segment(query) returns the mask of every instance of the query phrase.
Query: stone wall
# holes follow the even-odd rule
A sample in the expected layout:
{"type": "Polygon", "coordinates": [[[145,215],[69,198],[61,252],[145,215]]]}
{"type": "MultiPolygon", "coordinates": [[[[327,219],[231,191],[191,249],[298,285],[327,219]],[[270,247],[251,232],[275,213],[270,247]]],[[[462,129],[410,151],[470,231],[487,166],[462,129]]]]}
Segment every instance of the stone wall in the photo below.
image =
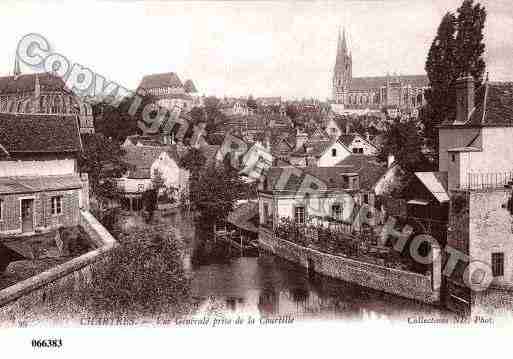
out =
{"type": "Polygon", "coordinates": [[[306,248],[276,237],[268,230],[260,227],[259,236],[259,244],[261,248],[290,261],[297,263],[308,269],[327,276],[385,292],[428,303],[438,303],[440,291],[440,268],[438,264],[434,281],[429,276],[403,271],[323,253],[312,249],[306,248]]]}
{"type": "Polygon", "coordinates": [[[59,289],[69,286],[77,289],[86,284],[90,279],[93,268],[97,266],[101,266],[107,255],[115,246],[117,243],[110,233],[87,211],[81,211],[80,223],[91,239],[98,248],[83,255],[66,262],[0,291],[0,324],[7,320],[24,320],[23,313],[30,313],[30,308],[35,307],[44,306],[46,298],[53,293],[58,293],[59,289]]]}

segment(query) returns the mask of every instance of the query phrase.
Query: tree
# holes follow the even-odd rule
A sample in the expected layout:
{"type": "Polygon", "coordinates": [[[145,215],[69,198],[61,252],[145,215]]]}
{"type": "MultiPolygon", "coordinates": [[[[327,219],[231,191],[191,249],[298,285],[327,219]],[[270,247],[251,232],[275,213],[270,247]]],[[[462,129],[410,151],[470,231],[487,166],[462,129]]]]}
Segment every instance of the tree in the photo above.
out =
{"type": "Polygon", "coordinates": [[[200,172],[204,167],[206,160],[204,156],[200,150],[196,148],[192,147],[188,151],[184,156],[180,158],[179,166],[186,169],[190,172],[191,178],[197,178],[200,172]]]}
{"type": "Polygon", "coordinates": [[[452,120],[455,116],[455,83],[458,78],[465,75],[471,75],[476,83],[476,91],[482,83],[485,67],[483,56],[485,46],[483,40],[483,33],[486,16],[485,8],[478,3],[474,4],[473,0],[464,0],[457,12],[457,16],[448,12],[442,19],[428,54],[425,67],[430,83],[430,88],[426,93],[427,105],[421,110],[420,117],[424,127],[424,135],[427,140],[427,145],[437,153],[438,149],[437,126],[445,120],[452,120]]]}
{"type": "Polygon", "coordinates": [[[200,172],[199,176],[195,179],[191,181],[191,187],[190,196],[192,207],[199,212],[198,222],[210,229],[214,224],[226,219],[228,215],[234,208],[236,200],[244,198],[246,194],[246,187],[237,170],[231,167],[227,160],[223,166],[208,166],[205,170],[200,172]]]}
{"type": "Polygon", "coordinates": [[[120,199],[120,195],[117,190],[117,186],[113,179],[119,177],[127,171],[128,167],[127,163],[123,161],[122,157],[124,152],[120,145],[112,140],[107,138],[102,134],[86,134],[82,136],[83,151],[78,159],[79,172],[88,173],[91,192],[98,202],[101,208],[104,202],[111,200],[120,199]]]}
{"type": "Polygon", "coordinates": [[[422,145],[423,141],[420,135],[415,122],[411,120],[407,122],[396,122],[390,125],[385,134],[384,141],[378,156],[380,160],[386,161],[389,155],[393,155],[396,161],[407,174],[411,174],[416,171],[421,171],[432,170],[432,165],[422,151],[422,145]]]}

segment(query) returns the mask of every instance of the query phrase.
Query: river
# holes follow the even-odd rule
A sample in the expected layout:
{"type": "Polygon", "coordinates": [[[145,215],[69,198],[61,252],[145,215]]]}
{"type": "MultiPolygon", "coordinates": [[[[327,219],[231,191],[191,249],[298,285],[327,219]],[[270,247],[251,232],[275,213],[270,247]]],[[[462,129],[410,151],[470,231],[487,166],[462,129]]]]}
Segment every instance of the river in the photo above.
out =
{"type": "Polygon", "coordinates": [[[261,253],[244,253],[224,243],[216,242],[195,230],[192,222],[177,215],[175,219],[175,227],[180,231],[184,245],[184,266],[191,279],[191,291],[198,304],[195,317],[213,313],[232,318],[237,316],[272,317],[289,316],[297,320],[311,320],[315,319],[328,320],[376,320],[405,321],[409,318],[442,318],[451,317],[450,313],[437,307],[380,292],[353,284],[319,275],[309,275],[304,268],[273,255],[261,253]]]}

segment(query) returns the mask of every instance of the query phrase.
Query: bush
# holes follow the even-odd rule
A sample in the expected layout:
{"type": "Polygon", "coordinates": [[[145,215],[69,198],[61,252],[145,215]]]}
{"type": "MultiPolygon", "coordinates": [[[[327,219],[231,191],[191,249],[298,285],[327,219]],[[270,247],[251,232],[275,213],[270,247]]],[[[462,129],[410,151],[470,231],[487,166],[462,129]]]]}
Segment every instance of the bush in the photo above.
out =
{"type": "Polygon", "coordinates": [[[188,310],[189,298],[189,281],[184,272],[180,255],[181,251],[173,238],[165,237],[162,233],[149,228],[132,231],[130,235],[121,236],[120,245],[111,252],[102,265],[96,266],[92,272],[91,282],[81,295],[87,299],[87,304],[95,313],[111,315],[115,317],[152,317],[163,315],[173,317],[188,310]]]}

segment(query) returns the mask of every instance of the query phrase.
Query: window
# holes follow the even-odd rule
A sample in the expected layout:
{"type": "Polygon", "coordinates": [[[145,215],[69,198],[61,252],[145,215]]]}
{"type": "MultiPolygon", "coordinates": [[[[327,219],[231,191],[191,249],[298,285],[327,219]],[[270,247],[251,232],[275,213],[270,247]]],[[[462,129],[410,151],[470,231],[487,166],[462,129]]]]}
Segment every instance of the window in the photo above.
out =
{"type": "Polygon", "coordinates": [[[294,218],[295,222],[300,224],[304,224],[305,222],[305,208],[302,206],[297,206],[299,207],[295,207],[294,218]]]}
{"type": "Polygon", "coordinates": [[[337,152],[335,148],[331,150],[332,154],[332,157],[336,157],[337,156],[337,152]]]}
{"type": "Polygon", "coordinates": [[[336,204],[332,205],[332,218],[339,220],[343,219],[342,218],[342,206],[339,204],[336,204]]]}
{"type": "Polygon", "coordinates": [[[363,148],[353,148],[353,153],[358,154],[363,154],[363,148]]]}
{"type": "Polygon", "coordinates": [[[57,215],[62,213],[62,196],[51,197],[51,211],[52,215],[57,215]]]}
{"type": "Polygon", "coordinates": [[[368,194],[364,194],[363,199],[364,204],[368,204],[369,202],[369,196],[368,194]]]}
{"type": "Polygon", "coordinates": [[[0,220],[3,220],[4,204],[4,202],[1,198],[0,200],[0,220]]]}
{"type": "Polygon", "coordinates": [[[492,275],[495,277],[503,276],[504,274],[504,254],[503,252],[500,252],[496,253],[492,253],[492,275]]]}
{"type": "Polygon", "coordinates": [[[455,162],[456,158],[455,154],[452,154],[451,157],[451,161],[454,162],[455,162]]]}

